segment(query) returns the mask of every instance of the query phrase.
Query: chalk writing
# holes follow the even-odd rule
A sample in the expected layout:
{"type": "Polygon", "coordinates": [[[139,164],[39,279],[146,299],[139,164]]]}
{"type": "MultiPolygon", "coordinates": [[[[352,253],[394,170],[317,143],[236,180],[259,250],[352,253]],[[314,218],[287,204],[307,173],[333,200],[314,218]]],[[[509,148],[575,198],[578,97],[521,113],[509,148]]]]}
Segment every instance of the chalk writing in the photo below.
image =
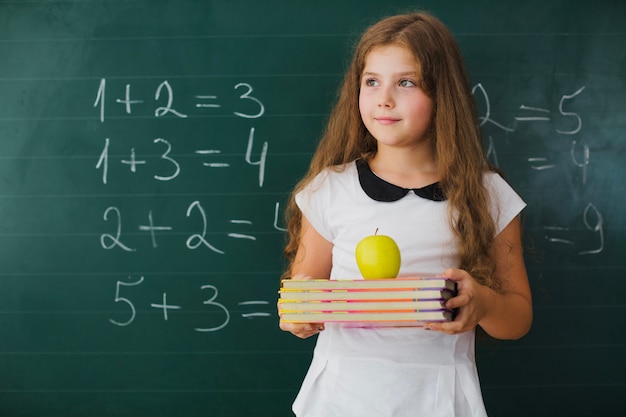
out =
{"type": "MultiPolygon", "coordinates": [[[[120,290],[122,286],[128,287],[132,286],[136,286],[140,284],[145,280],[143,276],[136,281],[127,282],[123,281],[116,281],[116,289],[115,293],[114,302],[118,303],[120,302],[126,304],[130,310],[129,319],[123,322],[115,321],[117,320],[110,319],[110,322],[118,326],[127,326],[133,322],[135,318],[136,314],[136,310],[132,302],[128,299],[120,296],[120,290]]],[[[131,279],[131,277],[128,278],[131,279]]]]}
{"type": "Polygon", "coordinates": [[[178,117],[183,118],[187,118],[187,115],[179,112],[172,108],[173,104],[173,91],[168,81],[163,81],[158,87],[155,94],[155,101],[158,102],[161,96],[161,92],[163,88],[165,88],[167,97],[167,103],[165,107],[158,107],[155,111],[155,117],[161,117],[169,113],[171,113],[178,117]]]}
{"type": "Polygon", "coordinates": [[[585,85],[573,93],[569,95],[563,95],[559,103],[559,110],[560,114],[566,117],[570,117],[576,119],[576,128],[569,130],[563,130],[557,129],[557,133],[568,135],[572,135],[578,133],[582,128],[582,119],[577,113],[573,112],[568,112],[564,111],[563,106],[566,100],[570,100],[574,98],[582,92],[585,88],[585,85]]]}
{"type": "Polygon", "coordinates": [[[147,231],[150,233],[153,249],[158,247],[156,239],[156,235],[155,232],[160,231],[170,231],[174,228],[170,226],[157,226],[154,224],[152,210],[148,211],[148,225],[139,225],[139,231],[147,231]]]}
{"type": "MultiPolygon", "coordinates": [[[[224,250],[217,247],[208,241],[209,227],[208,218],[206,210],[199,200],[189,203],[184,216],[193,220],[200,220],[198,232],[190,234],[185,241],[185,246],[191,250],[206,248],[213,252],[221,255],[226,254],[224,250]]],[[[113,233],[101,233],[100,238],[101,247],[106,250],[118,248],[126,252],[134,252],[138,250],[124,243],[122,219],[122,214],[118,207],[110,206],[105,209],[103,217],[104,221],[112,223],[114,229],[113,233]]],[[[175,229],[173,225],[162,222],[156,223],[153,210],[148,210],[146,224],[139,224],[136,229],[141,232],[148,232],[152,249],[158,248],[158,236],[162,233],[171,232],[175,229]]],[[[225,233],[228,238],[252,241],[257,241],[257,236],[247,233],[243,229],[253,226],[253,222],[248,219],[225,219],[225,223],[236,229],[225,233]]],[[[280,232],[287,230],[278,226],[280,208],[276,202],[272,224],[272,228],[280,232]]]]}
{"type": "Polygon", "coordinates": [[[225,327],[229,323],[230,319],[230,315],[229,311],[225,306],[218,302],[216,300],[218,296],[218,290],[215,286],[211,285],[204,285],[200,287],[203,290],[209,290],[212,294],[208,300],[203,301],[203,304],[209,306],[216,307],[224,312],[225,315],[222,323],[216,326],[211,327],[195,328],[196,331],[203,332],[210,332],[219,330],[225,327]]]}
{"type": "Polygon", "coordinates": [[[275,230],[282,231],[287,231],[287,229],[283,227],[280,227],[278,223],[279,221],[280,207],[280,203],[276,202],[275,206],[273,226],[275,230]]]}
{"type": "MultiPolygon", "coordinates": [[[[219,299],[219,291],[217,287],[211,284],[204,284],[199,287],[199,291],[206,294],[206,299],[202,300],[203,311],[220,314],[210,316],[213,318],[217,317],[219,319],[210,326],[202,327],[194,327],[193,330],[201,333],[214,332],[220,330],[227,326],[231,320],[231,312],[219,299]]],[[[115,290],[114,303],[120,303],[120,315],[127,316],[127,319],[122,321],[109,318],[109,322],[115,326],[124,327],[131,325],[135,321],[137,314],[137,308],[133,299],[137,297],[137,292],[134,292],[135,297],[131,294],[122,296],[121,291],[123,287],[137,287],[145,283],[146,279],[142,276],[134,281],[132,277],[128,277],[128,281],[116,281],[115,290]]],[[[255,311],[247,311],[241,312],[240,317],[248,319],[273,317],[275,314],[270,311],[271,305],[269,301],[259,300],[246,300],[236,303],[240,307],[250,307],[256,309],[255,311]]],[[[149,303],[150,308],[160,310],[163,321],[169,321],[173,313],[183,311],[188,307],[184,305],[168,301],[168,292],[162,292],[159,300],[155,302],[149,303]]]]}
{"type": "Polygon", "coordinates": [[[472,89],[472,94],[476,95],[477,91],[485,103],[485,114],[479,116],[480,124],[481,127],[488,123],[492,124],[505,131],[512,132],[515,130],[513,128],[507,127],[491,119],[491,106],[489,98],[486,90],[482,84],[478,82],[472,89]]]}
{"type": "MultiPolygon", "coordinates": [[[[603,216],[593,203],[588,203],[583,212],[582,221],[587,230],[591,231],[597,235],[597,242],[594,247],[584,250],[578,250],[577,255],[591,255],[601,253],[604,249],[604,223],[603,216]]],[[[551,243],[562,244],[578,247],[583,244],[587,245],[590,241],[589,236],[582,236],[578,233],[573,233],[572,227],[557,225],[547,225],[542,227],[547,233],[544,238],[551,243]],[[574,240],[572,240],[578,237],[579,244],[574,240]]]]}
{"type": "Polygon", "coordinates": [[[109,219],[109,213],[114,213],[117,221],[116,225],[116,229],[115,236],[110,234],[103,234],[100,236],[100,240],[102,248],[108,250],[112,249],[117,246],[123,250],[129,252],[135,251],[135,249],[132,249],[121,242],[122,225],[122,221],[121,214],[118,208],[111,206],[106,209],[102,218],[106,221],[110,220],[109,219]]]}
{"type": "MultiPolygon", "coordinates": [[[[238,302],[238,306],[267,306],[271,304],[267,301],[251,300],[253,301],[248,301],[238,302]]],[[[252,312],[248,313],[242,313],[241,316],[245,318],[264,317],[270,317],[274,314],[266,312],[252,312]]]]}
{"type": "Polygon", "coordinates": [[[162,295],[162,301],[159,305],[159,303],[150,303],[151,307],[161,309],[163,313],[163,320],[166,321],[168,320],[168,311],[171,310],[177,310],[181,309],[181,306],[177,305],[172,305],[167,303],[167,293],[164,292],[162,295]]]}
{"type": "MultiPolygon", "coordinates": [[[[156,164],[160,171],[153,174],[153,178],[158,181],[171,181],[175,179],[181,174],[182,166],[172,152],[173,148],[172,144],[167,140],[163,138],[156,138],[152,142],[159,155],[158,159],[166,163],[156,164]]],[[[266,163],[269,145],[267,141],[262,142],[260,154],[257,160],[253,160],[253,151],[255,144],[255,128],[251,127],[248,135],[244,159],[247,164],[258,167],[258,185],[261,189],[264,185],[265,177],[266,163]]],[[[106,138],[101,152],[95,166],[96,170],[102,170],[101,180],[103,184],[107,184],[112,159],[110,155],[110,150],[111,142],[110,138],[106,138]]],[[[209,160],[203,158],[212,158],[221,154],[221,150],[217,149],[198,149],[193,152],[199,156],[201,165],[208,168],[230,168],[232,164],[221,161],[209,160]]],[[[118,157],[120,164],[127,167],[131,174],[137,173],[140,166],[147,167],[151,164],[148,159],[138,156],[134,148],[129,148],[129,157],[118,157]]]]}
{"type": "Polygon", "coordinates": [[[248,164],[255,166],[259,166],[259,176],[258,174],[259,187],[263,187],[266,160],[268,148],[268,142],[264,142],[262,146],[261,156],[258,161],[252,161],[252,150],[254,143],[254,135],[255,131],[254,127],[252,127],[249,134],[247,147],[245,159],[248,164]]]}
{"type": "Polygon", "coordinates": [[[249,100],[258,105],[259,109],[257,113],[253,114],[248,114],[236,111],[235,110],[234,114],[240,117],[253,119],[254,118],[259,118],[265,113],[265,109],[263,103],[255,97],[250,94],[254,91],[253,90],[252,86],[246,83],[239,83],[233,88],[237,90],[242,87],[246,90],[243,94],[239,96],[240,99],[245,100],[249,100]]]}
{"type": "MultiPolygon", "coordinates": [[[[233,86],[234,94],[243,107],[251,110],[247,112],[240,109],[233,109],[232,114],[238,117],[246,119],[254,119],[262,117],[265,113],[265,104],[254,94],[254,89],[251,84],[244,82],[238,82],[233,86]]],[[[155,109],[153,114],[155,118],[161,118],[169,115],[177,118],[186,119],[190,117],[189,112],[180,110],[174,107],[174,89],[168,80],[164,80],[155,88],[154,101],[155,109]]],[[[93,105],[98,111],[99,121],[105,123],[107,108],[107,78],[102,78],[99,83],[93,105]]],[[[191,109],[222,109],[218,95],[208,94],[194,94],[193,97],[196,101],[191,109]]],[[[134,106],[147,104],[145,100],[131,98],[131,84],[126,83],[124,89],[124,96],[114,100],[114,104],[123,104],[125,114],[132,115],[134,106]]]]}
{"type": "MultiPolygon", "coordinates": [[[[112,170],[125,171],[132,175],[144,170],[151,170],[150,174],[155,181],[168,182],[177,179],[185,169],[190,159],[181,157],[186,154],[176,149],[178,140],[160,137],[153,139],[151,147],[143,147],[140,153],[135,146],[130,146],[120,155],[110,153],[115,140],[116,149],[120,149],[118,143],[121,139],[106,137],[94,168],[100,172],[100,181],[108,186],[112,170]]],[[[167,80],[163,80],[154,89],[153,114],[156,119],[168,116],[184,119],[197,115],[192,109],[207,111],[223,108],[218,94],[193,94],[193,109],[186,105],[188,97],[175,97],[175,87],[167,80]]],[[[184,246],[190,250],[207,250],[219,255],[225,255],[222,239],[216,244],[210,241],[209,236],[215,235],[206,210],[202,203],[197,200],[189,204],[184,214],[187,219],[196,223],[197,230],[184,239],[184,246]]],[[[122,96],[111,102],[106,100],[112,87],[115,95],[121,93],[117,85],[110,86],[106,77],[99,82],[93,107],[98,110],[100,122],[104,123],[107,118],[108,105],[122,105],[126,115],[134,115],[136,107],[149,105],[151,101],[141,97],[134,97],[131,83],[125,83],[122,96]]],[[[100,234],[100,245],[105,250],[121,250],[125,252],[137,252],[136,242],[125,242],[136,239],[136,234],[124,232],[121,210],[113,204],[104,210],[103,220],[113,226],[113,231],[100,234]]],[[[258,169],[257,181],[259,188],[264,186],[269,142],[256,139],[257,129],[252,126],[242,147],[242,162],[258,169]]],[[[236,102],[242,108],[232,108],[232,115],[244,119],[256,119],[265,115],[265,105],[256,95],[252,85],[245,82],[234,83],[232,91],[236,102]]],[[[160,238],[175,236],[176,219],[158,219],[158,213],[149,208],[146,222],[137,225],[135,230],[149,234],[151,249],[158,249],[160,238]]],[[[209,169],[237,169],[231,160],[222,160],[222,150],[212,146],[193,149],[197,159],[191,161],[209,169]]],[[[252,226],[252,221],[244,218],[233,218],[225,221],[234,229],[224,233],[228,238],[254,242],[258,238],[244,228],[252,226]]],[[[164,315],[175,306],[168,304],[164,293],[161,303],[154,303],[153,307],[163,309],[164,315]]],[[[276,230],[283,231],[278,225],[278,205],[276,205],[272,227],[276,230]]]]}
{"type": "Polygon", "coordinates": [[[579,252],[579,254],[584,255],[593,254],[597,254],[603,251],[604,247],[604,234],[603,225],[604,221],[602,215],[595,206],[590,202],[586,207],[584,211],[583,217],[584,223],[587,228],[592,231],[598,235],[598,244],[596,248],[579,252]],[[595,215],[595,225],[593,220],[589,219],[595,215]]]}
{"type": "MultiPolygon", "coordinates": [[[[551,111],[546,108],[522,104],[517,108],[521,111],[521,115],[515,115],[512,122],[506,125],[493,119],[490,99],[486,89],[481,83],[477,83],[471,90],[478,104],[484,103],[484,113],[479,115],[479,119],[481,127],[489,123],[506,132],[515,132],[519,122],[548,122],[552,121],[551,111]]],[[[578,96],[586,88],[583,86],[571,94],[565,94],[560,98],[558,109],[559,114],[568,120],[574,119],[575,123],[572,129],[567,130],[555,128],[555,132],[565,135],[573,135],[581,131],[583,125],[581,116],[577,112],[565,111],[564,107],[567,100],[571,100],[578,96]]]]}
{"type": "MultiPolygon", "coordinates": [[[[588,182],[588,170],[591,160],[590,147],[588,143],[582,143],[577,137],[583,130],[584,125],[582,116],[578,113],[568,109],[573,101],[583,93],[586,87],[582,86],[571,93],[563,94],[559,100],[558,109],[559,123],[568,127],[553,127],[555,133],[568,138],[569,146],[563,150],[570,155],[565,161],[570,161],[575,167],[581,170],[581,183],[584,187],[588,182]]],[[[519,113],[513,117],[513,122],[506,125],[492,119],[492,109],[487,89],[479,82],[473,87],[472,92],[479,103],[484,103],[484,112],[479,118],[481,127],[487,124],[492,125],[508,134],[514,133],[521,124],[542,123],[552,127],[555,122],[551,109],[542,106],[521,104],[518,108],[519,113]]],[[[593,203],[588,203],[583,212],[582,221],[586,229],[593,232],[597,235],[597,245],[589,249],[576,251],[578,255],[591,255],[601,253],[604,249],[604,223],[603,216],[593,203]]],[[[580,247],[579,241],[588,242],[588,237],[582,238],[568,226],[564,225],[547,225],[542,227],[546,233],[545,238],[548,242],[575,247],[580,247]]],[[[558,167],[560,163],[551,156],[535,155],[526,158],[530,169],[539,173],[548,171],[558,167]]],[[[498,166],[496,146],[492,136],[488,136],[487,156],[498,166]]]]}
{"type": "Polygon", "coordinates": [[[196,249],[202,245],[203,245],[210,249],[210,250],[219,254],[224,254],[224,251],[218,249],[212,245],[206,240],[207,228],[207,219],[205,211],[199,201],[193,201],[188,208],[186,214],[189,218],[193,210],[198,211],[201,216],[202,220],[202,234],[194,234],[187,239],[186,244],[189,249],[196,249]]]}
{"type": "Polygon", "coordinates": [[[540,108],[522,105],[518,109],[523,110],[530,111],[539,113],[541,115],[525,116],[516,116],[513,118],[517,121],[550,121],[549,115],[544,115],[551,112],[547,109],[540,108]]]}
{"type": "Polygon", "coordinates": [[[588,145],[586,144],[583,145],[582,158],[582,162],[577,158],[576,153],[577,141],[573,139],[570,153],[571,159],[574,165],[582,169],[582,184],[586,186],[587,178],[587,168],[589,164],[590,160],[590,150],[588,145]]]}

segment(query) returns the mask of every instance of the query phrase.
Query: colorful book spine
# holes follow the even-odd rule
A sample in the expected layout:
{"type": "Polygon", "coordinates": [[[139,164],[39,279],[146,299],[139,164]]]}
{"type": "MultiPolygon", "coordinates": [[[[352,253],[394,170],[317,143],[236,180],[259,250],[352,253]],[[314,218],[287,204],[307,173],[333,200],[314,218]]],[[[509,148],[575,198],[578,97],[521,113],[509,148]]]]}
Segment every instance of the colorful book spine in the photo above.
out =
{"type": "Polygon", "coordinates": [[[426,322],[454,320],[454,311],[445,308],[445,301],[456,295],[456,286],[453,281],[437,278],[411,279],[339,281],[320,280],[298,281],[290,280],[283,283],[278,304],[281,321],[297,323],[319,323],[334,322],[371,327],[380,326],[419,326],[426,322]]]}

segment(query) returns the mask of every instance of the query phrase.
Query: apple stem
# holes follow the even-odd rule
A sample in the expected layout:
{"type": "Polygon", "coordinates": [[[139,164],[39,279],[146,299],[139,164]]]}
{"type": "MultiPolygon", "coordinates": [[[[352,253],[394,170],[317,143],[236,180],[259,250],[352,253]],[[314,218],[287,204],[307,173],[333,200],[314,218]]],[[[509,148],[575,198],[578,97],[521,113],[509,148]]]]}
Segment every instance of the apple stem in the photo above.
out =
{"type": "Polygon", "coordinates": [[[379,228],[376,228],[374,235],[377,235],[377,231],[378,233],[379,228]]]}

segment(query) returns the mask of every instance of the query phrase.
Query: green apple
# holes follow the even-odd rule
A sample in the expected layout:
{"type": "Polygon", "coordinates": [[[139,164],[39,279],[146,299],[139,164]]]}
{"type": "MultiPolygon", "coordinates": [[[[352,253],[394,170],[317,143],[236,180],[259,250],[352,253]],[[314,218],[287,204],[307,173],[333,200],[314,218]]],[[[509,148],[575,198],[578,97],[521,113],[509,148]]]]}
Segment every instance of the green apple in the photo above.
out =
{"type": "Polygon", "coordinates": [[[395,241],[390,237],[385,235],[377,235],[378,228],[374,235],[368,236],[361,240],[356,247],[356,261],[363,278],[368,279],[373,279],[396,278],[399,272],[401,263],[401,257],[399,248],[395,241]]]}

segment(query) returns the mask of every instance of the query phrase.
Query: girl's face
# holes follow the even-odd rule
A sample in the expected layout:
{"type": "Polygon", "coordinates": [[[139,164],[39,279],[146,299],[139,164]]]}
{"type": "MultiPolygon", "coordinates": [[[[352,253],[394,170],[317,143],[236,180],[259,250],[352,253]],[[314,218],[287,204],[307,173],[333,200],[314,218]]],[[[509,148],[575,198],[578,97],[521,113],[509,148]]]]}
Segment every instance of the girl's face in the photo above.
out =
{"type": "Polygon", "coordinates": [[[382,146],[405,147],[414,147],[423,143],[423,139],[430,127],[432,119],[433,102],[418,85],[417,72],[417,66],[413,56],[407,48],[396,45],[389,45],[373,48],[366,57],[364,69],[362,74],[359,98],[359,105],[361,117],[367,129],[378,142],[379,152],[382,146]]]}

